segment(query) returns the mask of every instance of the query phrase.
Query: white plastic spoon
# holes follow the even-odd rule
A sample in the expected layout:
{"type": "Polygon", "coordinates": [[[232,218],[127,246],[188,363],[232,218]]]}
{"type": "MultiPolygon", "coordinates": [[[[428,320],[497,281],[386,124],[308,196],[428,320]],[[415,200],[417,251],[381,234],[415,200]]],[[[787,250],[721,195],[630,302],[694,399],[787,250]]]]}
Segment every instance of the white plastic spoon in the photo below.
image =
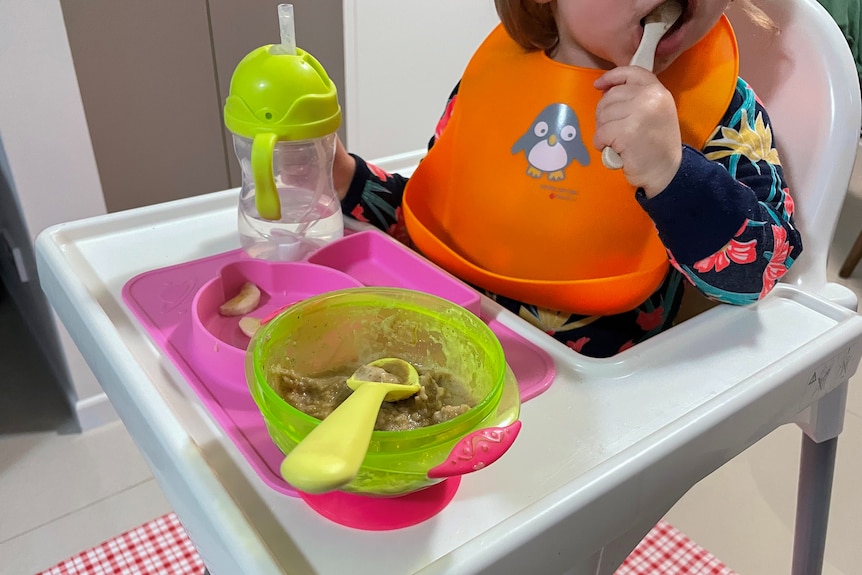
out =
{"type": "MultiPolygon", "coordinates": [[[[652,72],[654,65],[655,51],[660,40],[679,18],[682,13],[682,5],[676,0],[668,0],[655,8],[644,18],[644,32],[639,45],[630,62],[631,66],[638,66],[652,72]]],[[[603,148],[602,159],[604,166],[610,169],[621,169],[623,164],[620,156],[610,146],[603,148]]]]}

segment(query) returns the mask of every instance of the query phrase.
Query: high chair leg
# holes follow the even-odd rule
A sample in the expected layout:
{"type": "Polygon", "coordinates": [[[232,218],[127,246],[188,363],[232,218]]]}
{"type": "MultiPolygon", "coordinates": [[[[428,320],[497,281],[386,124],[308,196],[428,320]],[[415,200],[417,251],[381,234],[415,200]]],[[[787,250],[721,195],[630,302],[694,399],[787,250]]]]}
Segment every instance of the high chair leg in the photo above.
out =
{"type": "Polygon", "coordinates": [[[803,433],[793,552],[792,575],[821,575],[825,550],[827,528],[837,446],[837,437],[817,443],[803,433]]]}
{"type": "Polygon", "coordinates": [[[849,277],[853,272],[856,266],[862,258],[862,233],[861,231],[838,273],[840,277],[845,278],[849,277]]]}

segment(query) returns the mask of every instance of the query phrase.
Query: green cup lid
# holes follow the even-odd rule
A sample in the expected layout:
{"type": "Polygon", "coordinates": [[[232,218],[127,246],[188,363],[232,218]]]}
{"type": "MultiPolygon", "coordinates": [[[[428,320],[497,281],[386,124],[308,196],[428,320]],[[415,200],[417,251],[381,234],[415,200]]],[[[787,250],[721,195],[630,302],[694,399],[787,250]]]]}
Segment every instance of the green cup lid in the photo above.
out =
{"type": "Polygon", "coordinates": [[[341,112],[335,86],[320,63],[310,54],[299,48],[292,54],[280,52],[278,45],[265,45],[251,52],[238,64],[231,79],[230,90],[224,108],[224,119],[226,127],[235,134],[251,139],[262,133],[274,134],[278,140],[304,140],[317,138],[335,132],[341,124],[341,112]]]}

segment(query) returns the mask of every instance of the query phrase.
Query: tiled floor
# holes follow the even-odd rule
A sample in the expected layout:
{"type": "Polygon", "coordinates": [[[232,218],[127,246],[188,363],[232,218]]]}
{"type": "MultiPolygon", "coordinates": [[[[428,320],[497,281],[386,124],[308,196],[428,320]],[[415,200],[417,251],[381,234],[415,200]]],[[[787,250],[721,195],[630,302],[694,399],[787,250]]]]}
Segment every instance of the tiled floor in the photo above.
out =
{"type": "Polygon", "coordinates": [[[78,434],[70,413],[32,344],[22,337],[26,327],[0,284],[0,575],[31,575],[91,546],[169,511],[170,507],[133,442],[119,422],[84,434],[78,434]]]}
{"type": "MultiPolygon", "coordinates": [[[[83,434],[75,433],[67,410],[35,351],[20,337],[24,327],[9,298],[0,295],[0,575],[30,575],[86,548],[171,510],[126,430],[118,423],[83,434]]],[[[779,429],[693,488],[666,516],[671,523],[743,575],[785,575],[789,573],[800,433],[794,425],[779,429]]],[[[862,551],[858,538],[862,532],[862,461],[856,456],[862,449],[862,374],[857,374],[851,386],[845,430],[839,441],[838,461],[824,575],[856,575],[861,571],[862,551]]],[[[862,178],[847,199],[833,247],[832,279],[837,279],[835,272],[862,226],[862,178]]],[[[862,296],[862,264],[849,280],[840,280],[862,296]]]]}

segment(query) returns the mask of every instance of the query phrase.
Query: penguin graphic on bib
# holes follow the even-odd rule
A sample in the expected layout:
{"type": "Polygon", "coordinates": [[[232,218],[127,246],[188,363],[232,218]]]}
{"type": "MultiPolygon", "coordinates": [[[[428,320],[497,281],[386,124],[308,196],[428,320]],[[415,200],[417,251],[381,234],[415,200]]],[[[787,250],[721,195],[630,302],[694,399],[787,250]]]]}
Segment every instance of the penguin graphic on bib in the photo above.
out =
{"type": "Polygon", "coordinates": [[[559,181],[565,178],[565,168],[576,159],[583,167],[590,164],[589,154],[581,136],[578,118],[573,109],[564,103],[556,103],[548,106],[538,114],[527,131],[516,141],[511,150],[512,154],[524,153],[528,163],[527,174],[535,178],[540,178],[544,175],[551,181],[559,181]]]}

